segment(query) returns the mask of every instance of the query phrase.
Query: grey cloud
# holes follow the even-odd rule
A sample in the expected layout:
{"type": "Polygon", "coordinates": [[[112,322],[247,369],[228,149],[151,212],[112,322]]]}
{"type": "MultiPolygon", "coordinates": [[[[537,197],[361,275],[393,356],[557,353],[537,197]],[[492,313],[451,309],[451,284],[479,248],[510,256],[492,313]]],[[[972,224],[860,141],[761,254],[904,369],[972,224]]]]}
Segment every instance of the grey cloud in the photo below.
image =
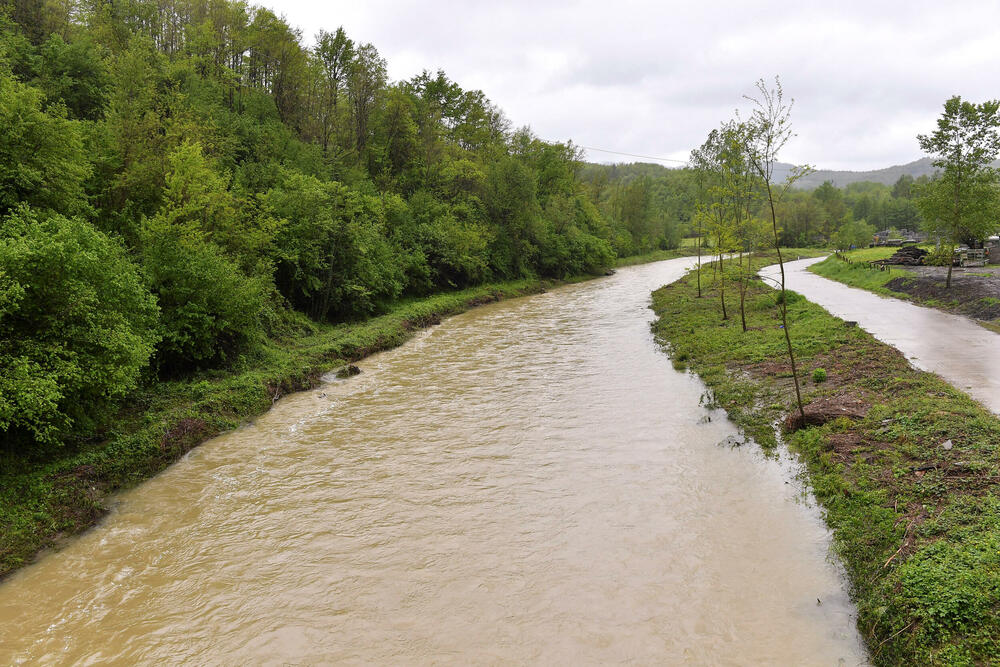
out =
{"type": "Polygon", "coordinates": [[[438,2],[413,0],[315,3],[310,0],[287,0],[273,5],[307,34],[342,24],[354,39],[373,42],[387,59],[392,78],[407,78],[423,69],[442,68],[464,87],[479,88],[504,109],[515,125],[530,124],[542,137],[634,153],[669,157],[684,155],[703,141],[706,133],[731,116],[758,78],[780,74],[787,94],[797,99],[793,119],[798,135],[789,145],[782,159],[841,169],[865,169],[907,162],[920,156],[914,134],[931,129],[945,98],[956,93],[975,100],[1000,96],[995,74],[1000,40],[1000,5],[962,0],[947,4],[922,0],[906,2],[841,1],[837,3],[643,2],[638,0],[559,2],[438,2]]]}

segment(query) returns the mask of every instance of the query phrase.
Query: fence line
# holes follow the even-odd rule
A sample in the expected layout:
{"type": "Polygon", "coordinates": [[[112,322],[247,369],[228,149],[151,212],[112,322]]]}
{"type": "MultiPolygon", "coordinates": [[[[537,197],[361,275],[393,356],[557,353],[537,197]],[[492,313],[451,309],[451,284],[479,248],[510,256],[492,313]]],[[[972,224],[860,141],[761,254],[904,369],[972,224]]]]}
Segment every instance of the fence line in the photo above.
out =
{"type": "Polygon", "coordinates": [[[891,266],[889,265],[879,263],[876,261],[869,261],[855,262],[839,251],[835,251],[835,257],[844,262],[850,265],[857,265],[871,270],[886,271],[891,272],[891,266]]]}

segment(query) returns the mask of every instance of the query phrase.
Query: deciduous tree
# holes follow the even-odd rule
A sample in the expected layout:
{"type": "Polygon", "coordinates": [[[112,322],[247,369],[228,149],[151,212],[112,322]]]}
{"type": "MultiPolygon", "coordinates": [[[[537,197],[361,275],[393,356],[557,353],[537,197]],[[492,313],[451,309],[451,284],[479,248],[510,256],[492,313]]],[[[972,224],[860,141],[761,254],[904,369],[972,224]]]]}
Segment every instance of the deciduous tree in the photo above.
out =
{"type": "MultiPolygon", "coordinates": [[[[990,165],[1000,154],[1000,101],[993,100],[975,104],[954,96],[946,101],[935,131],[928,135],[919,135],[918,140],[922,149],[934,158],[934,165],[943,170],[940,177],[921,187],[918,203],[928,230],[940,237],[953,252],[955,246],[964,240],[980,240],[995,231],[1000,223],[1000,198],[997,191],[997,171],[990,165]]],[[[950,262],[945,286],[951,287],[952,266],[950,262]]]]}
{"type": "Polygon", "coordinates": [[[785,340],[794,382],[797,406],[804,424],[805,415],[787,315],[788,300],[785,287],[785,269],[780,247],[780,236],[777,218],[777,206],[782,197],[796,180],[809,172],[807,167],[794,167],[783,184],[774,183],[774,170],[779,153],[793,135],[791,124],[791,107],[794,102],[785,103],[780,79],[776,76],[774,88],[769,88],[762,78],[756,83],[757,97],[748,96],[752,109],[747,123],[748,131],[744,136],[747,157],[760,178],[765,189],[780,272],[780,309],[785,340]]]}

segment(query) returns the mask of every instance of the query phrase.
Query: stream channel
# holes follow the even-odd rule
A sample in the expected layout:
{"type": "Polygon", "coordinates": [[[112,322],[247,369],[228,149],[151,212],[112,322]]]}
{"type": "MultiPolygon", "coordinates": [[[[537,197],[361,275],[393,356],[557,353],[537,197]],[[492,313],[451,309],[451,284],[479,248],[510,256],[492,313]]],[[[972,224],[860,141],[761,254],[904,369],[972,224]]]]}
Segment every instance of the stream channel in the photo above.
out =
{"type": "Polygon", "coordinates": [[[802,471],[786,453],[767,459],[753,443],[744,444],[723,413],[703,407],[700,379],[675,370],[650,333],[650,291],[681,276],[693,260],[681,259],[622,269],[612,277],[562,287],[540,295],[485,306],[447,320],[400,347],[362,361],[363,374],[284,398],[255,422],[204,444],[157,477],[115,498],[113,510],[101,525],[0,583],[0,664],[284,664],[375,663],[815,665],[865,664],[846,583],[830,549],[830,534],[799,479],[802,471]]]}
{"type": "MultiPolygon", "coordinates": [[[[965,317],[918,305],[899,299],[883,297],[809,272],[807,267],[825,258],[813,258],[786,263],[786,287],[799,293],[839,318],[855,322],[876,338],[900,350],[914,367],[937,374],[960,390],[970,395],[997,415],[1000,411],[1000,336],[965,317]]],[[[770,284],[780,279],[778,265],[773,265],[760,271],[770,284]]]]}

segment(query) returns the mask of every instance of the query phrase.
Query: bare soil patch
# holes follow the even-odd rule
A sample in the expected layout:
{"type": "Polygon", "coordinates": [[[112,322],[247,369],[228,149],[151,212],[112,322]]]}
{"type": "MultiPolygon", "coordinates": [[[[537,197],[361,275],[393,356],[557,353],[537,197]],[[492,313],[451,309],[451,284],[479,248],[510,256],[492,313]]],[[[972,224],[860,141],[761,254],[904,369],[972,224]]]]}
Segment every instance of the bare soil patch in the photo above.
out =
{"type": "Polygon", "coordinates": [[[886,288],[896,292],[907,294],[916,300],[941,309],[986,321],[1000,319],[1000,268],[995,266],[953,270],[952,287],[945,288],[947,267],[922,266],[920,267],[907,267],[906,271],[908,275],[893,279],[886,283],[886,288]]]}
{"type": "Polygon", "coordinates": [[[857,396],[845,395],[819,399],[803,406],[804,417],[797,411],[790,413],[785,420],[785,426],[787,430],[794,431],[807,426],[820,426],[840,417],[846,417],[852,419],[863,419],[867,414],[870,404],[857,396]]]}

